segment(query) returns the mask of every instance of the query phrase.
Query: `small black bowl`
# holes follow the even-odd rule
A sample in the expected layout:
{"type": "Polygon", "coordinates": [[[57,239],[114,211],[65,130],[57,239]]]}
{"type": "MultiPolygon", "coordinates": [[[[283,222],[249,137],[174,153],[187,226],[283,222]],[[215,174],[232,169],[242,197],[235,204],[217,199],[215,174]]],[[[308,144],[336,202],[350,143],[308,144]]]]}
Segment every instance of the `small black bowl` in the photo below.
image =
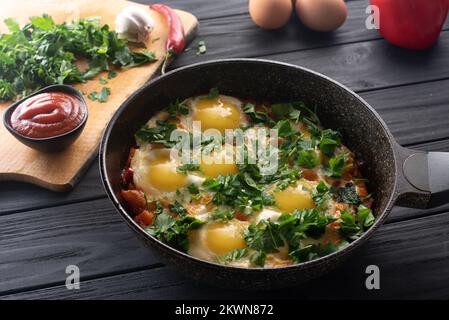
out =
{"type": "Polygon", "coordinates": [[[6,128],[14,137],[27,146],[34,149],[45,152],[55,152],[63,150],[73,143],[82,132],[87,121],[88,115],[88,110],[87,105],[81,93],[73,87],[66,85],[50,85],[14,103],[4,112],[3,123],[6,128]],[[42,138],[30,138],[19,133],[12,128],[10,121],[12,114],[18,105],[27,99],[36,95],[48,92],[63,92],[77,97],[81,101],[81,106],[84,110],[84,116],[80,124],[72,130],[66,133],[52,137],[42,138]]]}

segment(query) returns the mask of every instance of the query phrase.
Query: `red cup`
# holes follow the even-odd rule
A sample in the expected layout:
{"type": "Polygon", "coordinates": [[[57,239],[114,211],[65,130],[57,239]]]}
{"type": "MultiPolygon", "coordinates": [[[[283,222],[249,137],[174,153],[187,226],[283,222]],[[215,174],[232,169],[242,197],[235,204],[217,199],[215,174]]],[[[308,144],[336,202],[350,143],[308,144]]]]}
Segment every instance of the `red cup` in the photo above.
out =
{"type": "Polygon", "coordinates": [[[419,50],[425,49],[431,46],[437,41],[448,13],[449,5],[449,0],[371,0],[371,5],[377,6],[379,10],[379,31],[384,38],[391,43],[404,48],[419,50]]]}

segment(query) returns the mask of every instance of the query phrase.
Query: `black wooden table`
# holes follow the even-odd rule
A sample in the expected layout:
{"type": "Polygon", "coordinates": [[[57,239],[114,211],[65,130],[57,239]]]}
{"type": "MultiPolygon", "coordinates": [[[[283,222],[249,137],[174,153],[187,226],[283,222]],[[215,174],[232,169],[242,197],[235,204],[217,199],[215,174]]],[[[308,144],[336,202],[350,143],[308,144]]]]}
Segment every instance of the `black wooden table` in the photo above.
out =
{"type": "MultiPolygon", "coordinates": [[[[322,278],[289,290],[251,293],[218,289],[192,281],[165,264],[141,245],[118,215],[107,198],[100,181],[96,160],[82,181],[71,193],[59,194],[21,183],[6,182],[0,183],[0,298],[9,299],[23,298],[130,299],[138,298],[161,299],[194,298],[368,298],[449,298],[449,205],[427,211],[395,207],[387,222],[363,248],[340,268],[322,278]],[[65,285],[67,265],[76,265],[80,268],[81,286],[79,290],[67,290],[65,285]],[[367,265],[377,265],[380,270],[380,290],[367,290],[365,286],[367,265]]],[[[334,78],[360,94],[380,113],[395,137],[402,145],[427,150],[449,151],[449,23],[447,22],[437,45],[425,52],[412,52],[395,47],[385,42],[376,31],[365,29],[367,0],[348,0],[349,17],[344,26],[333,34],[317,34],[299,26],[296,19],[280,31],[264,31],[256,27],[247,15],[247,0],[176,0],[167,2],[173,6],[194,13],[201,22],[199,36],[191,45],[193,49],[187,52],[173,64],[173,68],[211,59],[234,57],[259,57],[287,62],[310,68],[334,78]],[[199,39],[204,39],[208,49],[206,55],[196,56],[196,47],[199,39]]]]}

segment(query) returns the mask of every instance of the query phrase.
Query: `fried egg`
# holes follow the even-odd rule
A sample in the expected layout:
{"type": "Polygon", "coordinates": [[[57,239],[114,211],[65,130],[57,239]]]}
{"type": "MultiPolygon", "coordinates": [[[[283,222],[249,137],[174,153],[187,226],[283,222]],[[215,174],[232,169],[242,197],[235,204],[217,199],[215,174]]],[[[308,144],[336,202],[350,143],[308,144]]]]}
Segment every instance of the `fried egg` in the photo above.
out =
{"type": "Polygon", "coordinates": [[[212,153],[202,155],[200,164],[201,172],[207,177],[215,178],[221,175],[233,174],[238,173],[238,167],[235,160],[235,147],[227,145],[216,147],[218,148],[211,152],[212,153]]]}
{"type": "Polygon", "coordinates": [[[237,220],[232,220],[228,222],[224,222],[218,221],[205,224],[201,228],[189,231],[189,254],[198,258],[210,261],[216,261],[217,258],[237,249],[241,249],[246,247],[246,243],[244,239],[244,233],[250,223],[237,220]]]}
{"type": "Polygon", "coordinates": [[[173,192],[182,187],[186,186],[188,182],[194,179],[184,174],[177,172],[177,168],[180,164],[175,160],[170,158],[170,149],[152,149],[149,145],[143,146],[136,150],[131,162],[131,167],[134,173],[133,176],[134,182],[136,186],[148,195],[159,195],[165,192],[173,192]]]}
{"type": "Polygon", "coordinates": [[[296,186],[291,186],[283,190],[274,192],[274,197],[281,211],[286,212],[292,213],[295,209],[300,210],[311,208],[314,208],[315,206],[312,195],[312,190],[315,190],[317,184],[312,182],[304,179],[300,179],[296,186]]]}
{"type": "Polygon", "coordinates": [[[219,95],[218,97],[212,99],[202,96],[197,97],[186,100],[186,104],[190,106],[191,110],[191,113],[180,120],[183,127],[191,131],[193,127],[193,121],[198,121],[201,125],[201,132],[210,129],[217,129],[222,134],[224,134],[226,129],[236,129],[245,126],[249,124],[248,120],[242,110],[243,102],[236,98],[224,95],[219,95]]]}

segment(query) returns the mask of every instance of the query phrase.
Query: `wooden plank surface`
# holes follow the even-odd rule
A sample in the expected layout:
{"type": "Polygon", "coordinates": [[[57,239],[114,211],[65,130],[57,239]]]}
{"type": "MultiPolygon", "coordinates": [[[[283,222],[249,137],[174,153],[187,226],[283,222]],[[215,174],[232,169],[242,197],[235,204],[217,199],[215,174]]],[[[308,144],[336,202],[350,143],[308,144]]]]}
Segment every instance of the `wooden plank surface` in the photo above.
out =
{"type": "MultiPolygon", "coordinates": [[[[24,145],[8,132],[4,126],[0,123],[0,180],[8,180],[23,181],[39,185],[54,191],[65,191],[73,187],[79,180],[82,174],[96,155],[99,143],[105,127],[114,113],[129,96],[151,78],[158,73],[166,54],[165,45],[169,29],[162,16],[154,11],[147,9],[149,13],[155,21],[155,25],[150,37],[145,44],[148,50],[154,52],[157,61],[134,68],[126,68],[117,70],[117,77],[109,80],[108,85],[103,85],[98,81],[101,76],[107,78],[107,72],[103,72],[93,79],[85,83],[75,84],[74,87],[84,93],[89,112],[89,116],[83,131],[78,139],[69,147],[58,153],[45,153],[34,150],[24,145]],[[103,103],[87,99],[87,95],[94,91],[100,92],[103,87],[109,87],[111,92],[107,102],[103,103]]],[[[60,23],[84,17],[101,16],[101,24],[107,24],[114,30],[116,15],[127,6],[135,6],[139,8],[146,8],[145,6],[121,0],[109,0],[107,5],[102,2],[92,2],[88,0],[77,0],[65,1],[47,0],[38,2],[30,0],[3,0],[0,15],[0,22],[9,17],[13,17],[22,25],[29,21],[29,17],[48,13],[56,23],[60,23]]],[[[187,39],[191,39],[196,30],[198,23],[197,19],[191,14],[183,11],[178,11],[179,16],[183,23],[187,39]]],[[[12,101],[0,103],[0,111],[2,115],[12,101]]],[[[5,25],[0,23],[0,32],[6,32],[5,25]]]]}
{"type": "MultiPolygon", "coordinates": [[[[201,284],[188,279],[166,267],[149,266],[149,270],[143,270],[82,281],[80,290],[67,290],[63,284],[27,292],[3,296],[2,299],[32,298],[47,299],[216,299],[234,299],[243,298],[260,299],[264,298],[277,299],[345,299],[426,298],[441,299],[449,297],[449,232],[449,212],[435,216],[382,226],[358,254],[352,257],[341,267],[322,278],[310,282],[287,290],[253,292],[249,294],[238,290],[224,290],[201,284]],[[365,289],[366,269],[367,265],[376,265],[380,268],[381,290],[369,290],[365,289]]],[[[81,277],[83,277],[83,269],[81,265],[81,277]]]]}
{"type": "Polygon", "coordinates": [[[94,201],[54,207],[47,209],[24,212],[0,217],[0,285],[0,292],[44,285],[45,283],[58,282],[65,278],[65,267],[70,264],[75,264],[81,267],[85,276],[105,273],[151,265],[159,261],[145,250],[111,206],[107,198],[94,201]]]}
{"type": "MultiPolygon", "coordinates": [[[[0,217],[0,294],[7,292],[22,290],[43,286],[47,283],[52,283],[65,280],[65,267],[70,264],[74,264],[83,269],[82,273],[84,277],[90,278],[112,273],[117,273],[144,268],[162,263],[157,254],[153,254],[141,245],[127,226],[121,219],[107,198],[97,200],[5,215],[0,217]]],[[[396,207],[391,214],[392,221],[413,218],[417,216],[430,216],[449,208],[447,204],[445,207],[434,210],[405,209],[396,207]]]]}
{"type": "MultiPolygon", "coordinates": [[[[187,54],[174,65],[177,66],[205,59],[213,59],[237,57],[260,57],[293,51],[310,50],[318,48],[365,41],[370,41],[382,38],[377,30],[365,28],[365,22],[367,15],[365,11],[368,1],[347,1],[348,17],[344,25],[333,33],[327,33],[315,32],[302,25],[294,14],[288,24],[279,30],[262,30],[255,26],[247,13],[239,15],[228,16],[202,21],[198,38],[204,39],[208,49],[206,55],[197,57],[194,51],[187,54]]],[[[449,18],[443,29],[449,31],[449,18]]],[[[190,46],[195,49],[196,41],[190,46]]]]}
{"type": "MultiPolygon", "coordinates": [[[[447,61],[449,54],[449,32],[442,32],[439,43],[427,51],[420,52],[407,50],[392,46],[382,39],[334,46],[309,50],[297,51],[261,56],[261,58],[280,61],[298,65],[320,72],[332,78],[357,91],[364,91],[389,87],[449,78],[449,65],[447,61]]],[[[211,60],[207,54],[199,58],[192,55],[181,56],[172,66],[173,68],[192,63],[211,60]]],[[[245,57],[245,53],[241,52],[238,56],[245,57]]],[[[223,53],[222,58],[230,57],[223,53]]]]}

